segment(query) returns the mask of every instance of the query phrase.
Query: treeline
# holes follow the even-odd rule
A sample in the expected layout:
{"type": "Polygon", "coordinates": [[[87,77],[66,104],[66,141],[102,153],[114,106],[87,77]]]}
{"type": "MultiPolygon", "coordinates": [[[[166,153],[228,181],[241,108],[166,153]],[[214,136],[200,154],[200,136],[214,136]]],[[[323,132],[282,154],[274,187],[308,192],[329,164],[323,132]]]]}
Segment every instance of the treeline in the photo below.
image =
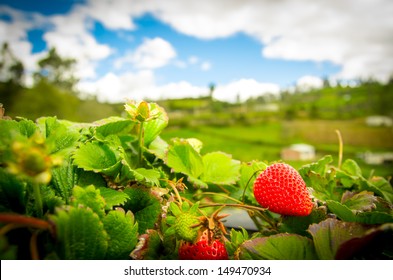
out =
{"type": "MultiPolygon", "coordinates": [[[[302,118],[311,119],[347,119],[378,115],[393,116],[393,80],[386,84],[381,84],[375,80],[359,81],[357,87],[350,87],[339,84],[332,86],[326,81],[323,88],[310,90],[306,92],[300,90],[293,92],[282,91],[279,95],[266,94],[250,99],[245,102],[232,103],[222,102],[214,99],[215,84],[209,84],[209,94],[205,97],[158,101],[170,114],[170,125],[185,126],[193,126],[202,124],[229,125],[236,123],[251,124],[265,121],[272,118],[289,120],[302,118]]],[[[114,115],[120,115],[123,111],[123,104],[99,103],[95,96],[83,97],[83,93],[76,91],[76,85],[80,79],[73,74],[76,61],[71,58],[63,58],[59,56],[54,48],[48,51],[47,55],[38,62],[37,71],[31,75],[33,80],[30,87],[24,87],[25,71],[24,66],[11,51],[7,43],[1,47],[0,58],[0,102],[5,109],[5,114],[13,118],[20,116],[31,119],[35,119],[41,116],[56,116],[61,119],[82,122],[88,122],[114,115]]]]}
{"type": "Polygon", "coordinates": [[[29,87],[24,87],[25,71],[24,66],[21,62],[11,51],[7,43],[3,43],[0,54],[0,102],[5,110],[5,114],[13,118],[18,117],[22,117],[30,119],[35,119],[41,116],[56,116],[61,119],[67,119],[73,121],[88,122],[114,115],[119,115],[123,110],[122,104],[111,104],[101,103],[93,96],[86,98],[80,98],[81,93],[76,90],[76,85],[79,79],[73,75],[76,62],[73,58],[64,58],[60,57],[54,48],[48,51],[47,55],[38,62],[38,70],[30,75],[33,79],[33,85],[29,87]]]}

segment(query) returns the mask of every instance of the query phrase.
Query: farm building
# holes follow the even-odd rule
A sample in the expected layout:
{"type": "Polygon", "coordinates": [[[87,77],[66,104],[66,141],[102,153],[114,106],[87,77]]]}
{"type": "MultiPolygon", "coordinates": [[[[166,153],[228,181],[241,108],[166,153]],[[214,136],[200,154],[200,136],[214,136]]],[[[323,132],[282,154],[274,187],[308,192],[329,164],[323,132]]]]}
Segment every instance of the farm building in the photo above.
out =
{"type": "Polygon", "coordinates": [[[370,116],[366,118],[366,124],[369,126],[385,126],[390,127],[393,125],[393,121],[392,118],[385,116],[380,116],[374,115],[376,116],[370,116]]]}
{"type": "Polygon", "coordinates": [[[315,149],[312,145],[304,144],[295,144],[283,149],[281,152],[281,156],[282,160],[305,160],[303,161],[310,160],[314,160],[315,156],[315,149]]]}

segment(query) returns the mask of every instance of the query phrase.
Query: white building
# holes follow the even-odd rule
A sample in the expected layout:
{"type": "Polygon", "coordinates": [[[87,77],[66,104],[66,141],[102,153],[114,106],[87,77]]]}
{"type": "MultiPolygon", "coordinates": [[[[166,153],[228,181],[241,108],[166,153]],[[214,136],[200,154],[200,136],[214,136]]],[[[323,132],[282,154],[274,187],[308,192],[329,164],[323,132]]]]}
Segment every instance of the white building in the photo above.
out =
{"type": "Polygon", "coordinates": [[[312,145],[304,144],[295,144],[283,149],[281,152],[281,156],[282,160],[303,160],[301,161],[314,160],[315,158],[315,149],[312,145]]]}

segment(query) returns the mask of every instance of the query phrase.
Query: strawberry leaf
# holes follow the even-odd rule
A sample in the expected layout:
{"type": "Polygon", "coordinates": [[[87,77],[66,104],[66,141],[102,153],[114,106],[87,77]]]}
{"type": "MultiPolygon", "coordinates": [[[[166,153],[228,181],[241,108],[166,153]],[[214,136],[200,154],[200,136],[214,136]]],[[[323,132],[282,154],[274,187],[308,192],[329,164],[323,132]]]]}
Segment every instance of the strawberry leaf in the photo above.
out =
{"type": "Polygon", "coordinates": [[[129,197],[126,193],[118,191],[109,188],[103,187],[99,187],[101,188],[98,188],[102,197],[104,198],[105,202],[105,210],[109,210],[116,206],[120,206],[125,204],[125,203],[129,197]]]}
{"type": "Polygon", "coordinates": [[[202,158],[198,152],[185,140],[177,139],[173,140],[173,144],[169,147],[167,157],[167,165],[172,168],[176,172],[177,172],[197,178],[202,174],[204,170],[202,158]]]}
{"type": "Polygon", "coordinates": [[[118,170],[120,166],[120,162],[117,158],[115,154],[110,148],[109,146],[101,142],[90,142],[92,143],[83,144],[79,149],[75,151],[73,158],[76,165],[81,168],[88,171],[101,172],[107,175],[111,175],[115,174],[118,170]]]}
{"type": "Polygon", "coordinates": [[[78,207],[69,207],[68,210],[64,209],[59,209],[55,215],[51,215],[50,218],[56,226],[56,240],[57,238],[56,252],[61,259],[74,260],[88,260],[86,259],[96,260],[105,258],[108,245],[107,234],[104,229],[103,224],[97,214],[93,212],[90,208],[78,207]]]}
{"type": "Polygon", "coordinates": [[[336,254],[340,246],[345,242],[354,238],[358,238],[363,236],[368,229],[369,228],[358,223],[343,222],[335,219],[330,218],[325,220],[318,224],[314,224],[309,227],[309,231],[313,238],[317,254],[320,259],[329,260],[335,259],[336,254]]]}
{"type": "Polygon", "coordinates": [[[343,196],[341,202],[342,204],[355,211],[355,212],[370,211],[376,208],[377,197],[374,196],[372,192],[363,191],[359,193],[356,193],[348,191],[343,194],[343,196]]]}
{"type": "Polygon", "coordinates": [[[61,154],[68,154],[70,148],[74,148],[76,142],[79,138],[79,133],[71,129],[65,124],[60,121],[55,117],[48,117],[44,118],[41,118],[37,121],[41,127],[43,133],[46,138],[46,144],[49,150],[49,153],[57,153],[61,152],[61,154]]]}
{"type": "Polygon", "coordinates": [[[129,134],[132,128],[135,124],[134,122],[128,119],[126,119],[118,117],[108,117],[110,118],[103,119],[94,123],[93,122],[93,126],[97,126],[95,129],[96,135],[99,139],[104,140],[107,136],[112,135],[120,135],[129,134]]]}
{"type": "Polygon", "coordinates": [[[282,232],[295,233],[300,235],[309,236],[307,230],[311,224],[318,223],[322,221],[327,218],[327,214],[326,207],[320,207],[318,208],[313,208],[311,214],[307,216],[283,216],[281,225],[280,226],[280,231],[282,232]]]}
{"type": "Polygon", "coordinates": [[[136,219],[138,223],[139,229],[139,233],[142,234],[148,229],[154,228],[155,224],[158,220],[161,212],[161,204],[159,200],[156,196],[152,194],[151,189],[144,187],[136,187],[128,187],[124,189],[124,193],[126,193],[129,197],[124,206],[124,208],[133,212],[136,219]]]}
{"type": "Polygon", "coordinates": [[[202,181],[215,184],[221,184],[226,185],[233,184],[239,179],[240,175],[239,171],[240,169],[240,162],[232,159],[231,156],[221,152],[213,152],[205,155],[202,158],[204,170],[201,179],[202,181]]]}
{"type": "Polygon", "coordinates": [[[129,210],[126,214],[123,209],[119,210],[111,211],[104,217],[103,221],[104,227],[109,236],[108,248],[106,258],[109,259],[128,259],[131,252],[135,247],[137,243],[138,239],[138,224],[134,222],[134,218],[133,214],[129,210]]]}
{"type": "Polygon", "coordinates": [[[162,160],[164,160],[166,155],[167,149],[168,151],[169,144],[164,140],[160,137],[158,136],[151,142],[149,146],[148,151],[154,155],[158,158],[162,160]]]}
{"type": "Polygon", "coordinates": [[[52,184],[55,191],[59,195],[68,203],[70,196],[71,196],[73,187],[77,184],[79,178],[78,173],[77,167],[72,164],[72,160],[70,157],[63,163],[66,163],[58,167],[52,169],[52,184]]]}
{"type": "Polygon", "coordinates": [[[262,237],[249,240],[245,242],[240,246],[239,259],[254,260],[258,259],[261,260],[308,260],[317,259],[317,257],[312,240],[306,237],[294,234],[281,233],[283,234],[278,234],[267,237],[262,237]]]}
{"type": "Polygon", "coordinates": [[[341,220],[349,222],[357,222],[367,224],[379,224],[393,222],[393,215],[387,213],[375,211],[371,212],[361,212],[356,214],[356,211],[353,211],[345,205],[342,204],[336,201],[327,201],[327,205],[330,211],[337,215],[341,220]]]}
{"type": "Polygon", "coordinates": [[[105,206],[105,201],[101,195],[100,196],[100,191],[96,189],[93,185],[84,188],[77,186],[75,186],[73,190],[73,199],[72,201],[74,206],[77,207],[80,205],[91,208],[95,213],[99,215],[101,219],[105,214],[104,210],[105,206]]]}

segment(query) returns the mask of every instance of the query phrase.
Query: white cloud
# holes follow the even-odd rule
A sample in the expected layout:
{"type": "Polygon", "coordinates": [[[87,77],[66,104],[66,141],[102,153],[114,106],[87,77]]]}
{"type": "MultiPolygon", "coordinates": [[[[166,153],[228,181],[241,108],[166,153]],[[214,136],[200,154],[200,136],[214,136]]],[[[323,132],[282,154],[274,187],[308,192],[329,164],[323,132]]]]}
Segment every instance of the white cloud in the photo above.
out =
{"type": "Polygon", "coordinates": [[[280,93],[280,88],[277,84],[269,83],[261,83],[253,79],[242,79],[235,81],[225,85],[218,85],[215,90],[213,94],[215,99],[231,102],[241,101],[245,101],[251,97],[256,97],[267,93],[276,94],[280,93]]]}
{"type": "Polygon", "coordinates": [[[78,84],[78,89],[84,92],[96,95],[100,101],[117,102],[124,102],[128,99],[142,100],[142,99],[146,98],[145,92],[150,92],[154,85],[154,74],[150,71],[145,70],[136,73],[128,72],[118,75],[111,72],[108,73],[100,79],[93,81],[83,81],[78,84]]]}
{"type": "Polygon", "coordinates": [[[191,64],[197,64],[199,62],[199,58],[197,56],[193,55],[194,56],[190,56],[188,59],[188,63],[191,64]]]}
{"type": "Polygon", "coordinates": [[[144,41],[135,51],[129,53],[122,57],[116,60],[114,64],[116,68],[120,68],[124,66],[124,64],[131,64],[137,68],[142,69],[154,69],[162,67],[168,64],[172,59],[176,57],[176,52],[172,45],[167,41],[161,38],[157,37],[152,39],[146,37],[144,41]]]}
{"type": "Polygon", "coordinates": [[[201,66],[201,70],[206,71],[210,70],[212,66],[210,62],[206,61],[202,63],[201,62],[200,68],[201,66]]]}
{"type": "Polygon", "coordinates": [[[165,1],[145,2],[150,12],[179,31],[185,34],[205,39],[211,39],[230,36],[239,32],[243,32],[258,39],[264,46],[261,52],[264,57],[295,60],[329,61],[342,66],[342,71],[334,77],[347,79],[372,77],[386,81],[393,72],[393,16],[393,3],[389,0],[364,1],[350,0],[344,1],[338,0],[322,1],[302,0],[298,1],[284,0],[280,1],[258,0],[239,1],[235,0],[220,0],[212,1],[208,0],[192,1],[173,0],[169,2],[165,1]]]}
{"type": "Polygon", "coordinates": [[[156,100],[170,98],[181,98],[185,96],[192,97],[198,97],[207,93],[208,92],[207,88],[194,86],[187,82],[183,81],[161,85],[156,85],[153,72],[148,70],[144,70],[135,73],[131,72],[127,72],[119,75],[113,73],[109,73],[96,81],[84,82],[79,83],[79,87],[78,89],[84,92],[97,95],[100,101],[117,102],[124,102],[129,99],[136,100],[156,100]]]}
{"type": "Polygon", "coordinates": [[[298,79],[297,83],[296,84],[297,89],[304,91],[310,90],[311,89],[315,89],[322,88],[324,83],[322,79],[318,77],[314,76],[307,75],[298,79]]]}

